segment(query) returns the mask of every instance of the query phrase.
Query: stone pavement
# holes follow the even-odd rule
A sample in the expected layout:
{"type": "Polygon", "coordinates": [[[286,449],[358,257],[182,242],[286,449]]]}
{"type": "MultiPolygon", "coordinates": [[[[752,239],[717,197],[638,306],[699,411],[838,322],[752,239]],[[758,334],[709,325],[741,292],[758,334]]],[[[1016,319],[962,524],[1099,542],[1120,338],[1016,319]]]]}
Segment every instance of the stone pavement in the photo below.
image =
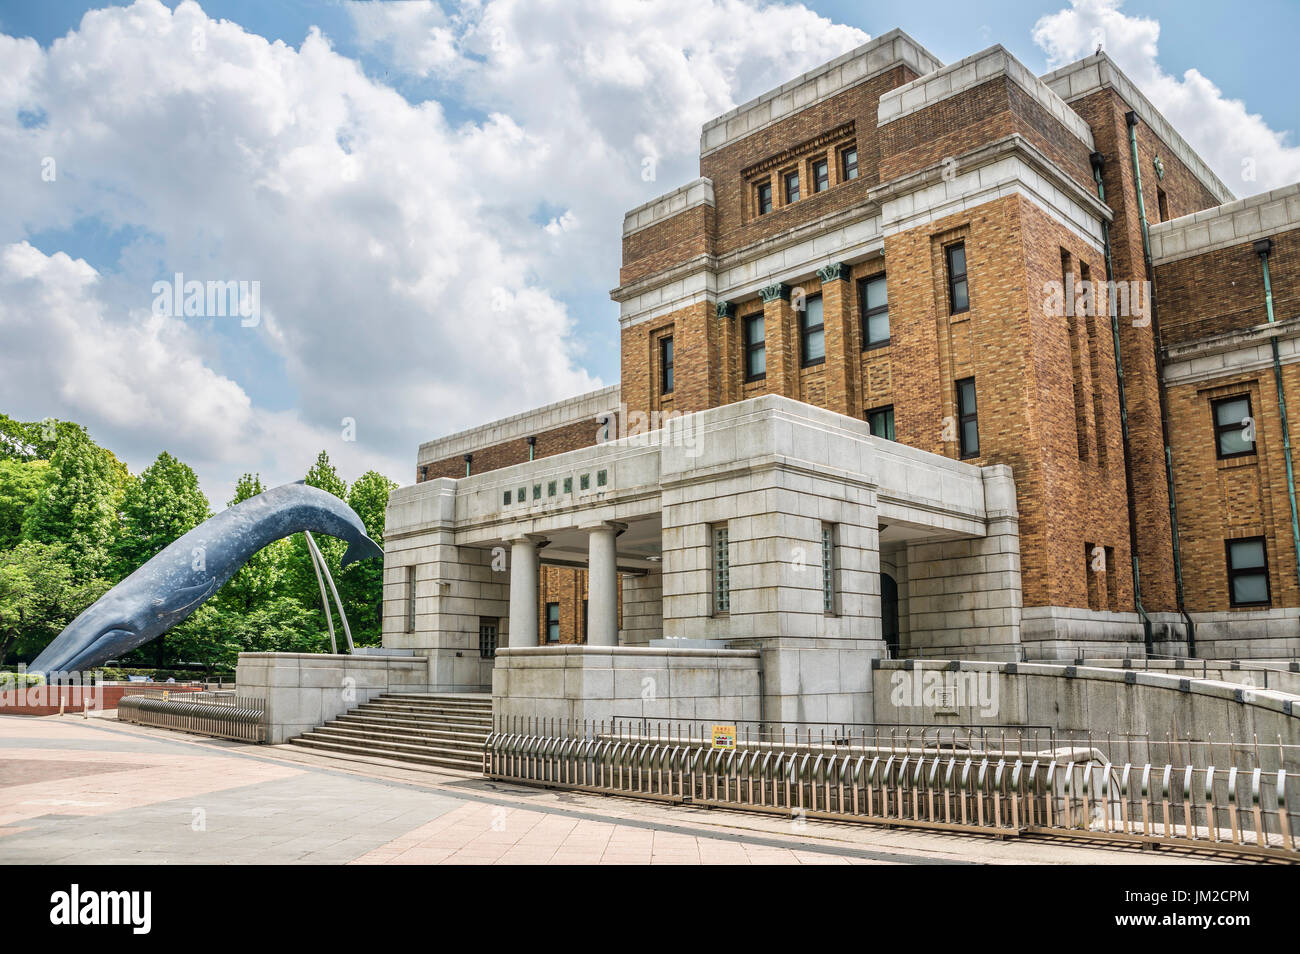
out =
{"type": "Polygon", "coordinates": [[[433,863],[670,864],[1205,863],[1182,855],[945,834],[810,820],[798,825],[786,818],[524,787],[459,773],[419,771],[376,760],[344,763],[289,746],[255,746],[77,716],[0,717],[0,863],[428,864],[433,863]]]}

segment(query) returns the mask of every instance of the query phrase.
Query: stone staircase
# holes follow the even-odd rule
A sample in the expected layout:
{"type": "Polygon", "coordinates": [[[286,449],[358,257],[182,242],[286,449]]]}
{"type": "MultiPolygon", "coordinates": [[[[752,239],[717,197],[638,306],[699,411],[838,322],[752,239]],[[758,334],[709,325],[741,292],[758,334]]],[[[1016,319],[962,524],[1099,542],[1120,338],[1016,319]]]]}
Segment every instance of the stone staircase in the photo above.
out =
{"type": "Polygon", "coordinates": [[[364,757],[398,761],[427,766],[481,772],[484,744],[492,726],[491,696],[487,694],[444,694],[390,693],[363,704],[319,728],[290,740],[290,744],[306,747],[320,754],[352,759],[364,757]]]}

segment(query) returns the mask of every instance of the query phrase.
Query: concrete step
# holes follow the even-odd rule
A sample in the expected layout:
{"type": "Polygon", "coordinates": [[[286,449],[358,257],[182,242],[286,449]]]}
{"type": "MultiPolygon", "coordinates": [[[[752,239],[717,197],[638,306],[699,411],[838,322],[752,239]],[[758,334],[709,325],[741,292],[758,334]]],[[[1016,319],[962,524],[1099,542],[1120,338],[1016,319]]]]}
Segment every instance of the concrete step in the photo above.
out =
{"type": "Polygon", "coordinates": [[[449,714],[409,708],[385,706],[367,703],[348,711],[350,714],[365,715],[376,718],[397,719],[406,719],[476,729],[481,728],[490,729],[492,724],[491,715],[481,715],[449,714]]]}
{"type": "Polygon", "coordinates": [[[331,725],[340,724],[374,728],[390,728],[395,731],[410,732],[417,734],[434,733],[476,741],[482,744],[490,733],[490,726],[469,726],[457,724],[448,724],[443,721],[414,718],[402,718],[391,716],[377,716],[355,711],[332,721],[331,725]]]}
{"type": "Polygon", "coordinates": [[[490,710],[492,705],[491,695],[484,694],[476,697],[470,696],[446,694],[395,693],[385,693],[377,698],[388,700],[421,703],[429,703],[453,707],[460,707],[490,710]]]}
{"type": "Polygon", "coordinates": [[[395,731],[332,723],[308,733],[314,737],[340,741],[354,741],[360,744],[369,741],[380,743],[395,742],[414,746],[482,753],[484,748],[482,740],[449,738],[433,734],[411,734],[395,731]]]}
{"type": "Polygon", "coordinates": [[[481,771],[484,743],[492,728],[491,697],[485,694],[474,696],[444,693],[389,693],[357,706],[324,726],[291,740],[293,744],[327,755],[353,760],[380,759],[475,772],[481,771]]]}
{"type": "Polygon", "coordinates": [[[413,749],[388,746],[378,747],[368,742],[360,745],[312,738],[310,734],[289,740],[292,744],[325,754],[362,756],[465,771],[478,772],[482,769],[482,754],[469,755],[452,750],[434,750],[422,747],[413,749]]]}

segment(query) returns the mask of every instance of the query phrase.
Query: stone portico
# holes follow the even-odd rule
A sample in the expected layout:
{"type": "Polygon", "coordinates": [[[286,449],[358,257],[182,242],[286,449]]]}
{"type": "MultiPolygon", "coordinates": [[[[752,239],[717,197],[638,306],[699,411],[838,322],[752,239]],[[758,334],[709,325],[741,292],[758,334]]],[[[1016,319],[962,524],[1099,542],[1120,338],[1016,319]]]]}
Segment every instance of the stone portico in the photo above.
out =
{"type": "Polygon", "coordinates": [[[866,422],[770,394],[668,420],[662,428],[463,478],[435,478],[395,491],[390,501],[385,544],[384,646],[428,656],[432,691],[495,690],[498,714],[599,718],[629,715],[803,722],[871,720],[871,659],[888,655],[885,630],[912,654],[958,654],[965,658],[1017,658],[1021,608],[1016,493],[1008,466],[978,467],[872,436],[866,422]],[[585,567],[589,574],[586,646],[539,646],[538,573],[543,564],[585,567]],[[719,697],[724,672],[737,699],[731,713],[699,700],[719,697]],[[702,666],[713,674],[672,679],[671,672],[702,666]],[[491,629],[498,635],[495,657],[481,637],[491,629]],[[882,608],[882,569],[891,593],[882,608]]]}

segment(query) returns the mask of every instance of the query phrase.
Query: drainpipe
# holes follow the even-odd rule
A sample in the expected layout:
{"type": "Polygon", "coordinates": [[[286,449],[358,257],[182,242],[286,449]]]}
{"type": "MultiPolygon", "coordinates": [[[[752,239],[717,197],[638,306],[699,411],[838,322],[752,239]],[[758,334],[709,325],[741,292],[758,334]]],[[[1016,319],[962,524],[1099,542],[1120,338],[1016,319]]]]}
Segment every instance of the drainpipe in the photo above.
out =
{"type": "Polygon", "coordinates": [[[1125,113],[1140,221],[1146,279],[1153,291],[1149,301],[1157,377],[1157,387],[1171,525],[1171,538],[1174,562],[1177,606],[1186,626],[1189,656],[1195,657],[1195,626],[1185,607],[1177,510],[1172,465],[1172,454],[1168,431],[1168,413],[1162,376],[1163,368],[1161,353],[1157,303],[1154,292],[1154,273],[1150,250],[1149,231],[1142,188],[1136,132],[1138,118],[1134,110],[1125,113]]]}
{"type": "MultiPolygon", "coordinates": [[[[1132,578],[1135,606],[1142,623],[1145,649],[1149,655],[1153,650],[1153,638],[1152,623],[1142,604],[1135,492],[1133,481],[1126,390],[1121,351],[1119,325],[1115,296],[1108,293],[1108,308],[1111,325],[1118,392],[1126,483],[1132,578]]],[[[1109,224],[1103,217],[1102,222],[1106,276],[1109,288],[1113,288],[1114,274],[1109,224]]],[[[1092,152],[1090,160],[1099,198],[1103,205],[1106,201],[1102,172],[1105,158],[1101,152],[1092,152]]]]}
{"type": "MultiPolygon", "coordinates": [[[[1273,369],[1279,409],[1290,506],[1293,543],[1297,557],[1297,575],[1300,582],[1300,518],[1298,514],[1294,471],[1287,412],[1277,338],[1275,334],[1270,338],[1271,344],[1273,369]]],[[[1254,243],[1253,249],[1260,257],[1264,283],[1266,309],[1269,326],[1275,325],[1269,260],[1273,240],[1266,238],[1254,243]]]]}

